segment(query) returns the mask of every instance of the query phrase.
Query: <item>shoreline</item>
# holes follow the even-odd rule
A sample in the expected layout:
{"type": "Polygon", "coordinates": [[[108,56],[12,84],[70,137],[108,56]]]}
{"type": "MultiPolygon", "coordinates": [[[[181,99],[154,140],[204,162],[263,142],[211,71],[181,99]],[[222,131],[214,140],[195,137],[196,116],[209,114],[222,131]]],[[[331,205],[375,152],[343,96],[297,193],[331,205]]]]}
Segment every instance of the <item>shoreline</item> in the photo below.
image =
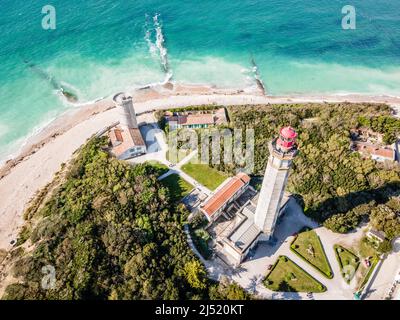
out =
{"type": "MultiPolygon", "coordinates": [[[[68,111],[58,117],[33,136],[28,139],[16,157],[5,162],[0,168],[0,249],[10,250],[10,241],[15,240],[20,228],[23,224],[23,213],[37,192],[53,179],[54,175],[60,168],[61,164],[69,161],[75,151],[95,133],[118,119],[118,113],[111,98],[108,97],[91,104],[86,104],[68,111]]],[[[264,96],[259,91],[242,89],[220,88],[204,85],[192,85],[168,83],[145,89],[137,89],[127,92],[134,97],[136,113],[141,114],[157,110],[195,105],[211,104],[224,105],[267,104],[330,103],[346,102],[359,103],[382,103],[390,105],[399,115],[400,109],[400,97],[359,95],[355,94],[343,95],[310,95],[264,96]]]]}
{"type": "MultiPolygon", "coordinates": [[[[400,114],[400,96],[380,95],[373,95],[350,93],[322,94],[313,94],[269,95],[264,95],[251,88],[247,89],[227,88],[220,88],[203,84],[173,84],[169,82],[165,84],[158,84],[151,87],[143,87],[129,91],[134,97],[135,104],[159,100],[165,100],[165,98],[180,97],[186,97],[195,95],[208,96],[212,96],[209,103],[217,103],[213,99],[215,95],[224,95],[233,96],[244,95],[250,97],[250,101],[245,103],[259,104],[300,103],[322,103],[326,102],[331,103],[340,102],[363,103],[384,103],[390,106],[400,114]],[[174,86],[174,91],[167,87],[170,85],[174,86]]],[[[0,180],[7,175],[10,170],[17,165],[27,157],[33,154],[51,140],[64,133],[77,124],[95,115],[106,111],[115,107],[111,97],[106,97],[91,103],[74,104],[74,108],[68,110],[61,114],[27,138],[18,150],[7,159],[0,160],[0,180]]],[[[184,103],[188,105],[194,105],[196,104],[184,103]]]]}

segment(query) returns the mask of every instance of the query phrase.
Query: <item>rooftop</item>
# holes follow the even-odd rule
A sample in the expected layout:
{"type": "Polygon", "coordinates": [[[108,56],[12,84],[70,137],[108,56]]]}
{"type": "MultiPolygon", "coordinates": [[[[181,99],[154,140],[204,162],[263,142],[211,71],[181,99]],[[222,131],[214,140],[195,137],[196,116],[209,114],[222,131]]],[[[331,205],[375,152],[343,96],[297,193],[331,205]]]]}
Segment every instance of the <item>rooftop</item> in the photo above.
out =
{"type": "Polygon", "coordinates": [[[188,126],[191,125],[211,125],[224,123],[227,121],[224,107],[219,109],[205,113],[196,112],[194,113],[188,113],[178,112],[172,115],[171,112],[166,112],[165,115],[169,122],[176,122],[180,125],[188,126]]]}
{"type": "Polygon", "coordinates": [[[167,120],[171,122],[174,121],[181,125],[185,125],[206,124],[213,124],[215,123],[214,116],[213,114],[198,114],[194,115],[185,115],[179,116],[181,115],[169,117],[167,120]]]}
{"type": "Polygon", "coordinates": [[[367,232],[378,238],[384,240],[386,236],[384,232],[373,229],[371,229],[367,232]]]}
{"type": "Polygon", "coordinates": [[[219,189],[218,189],[216,193],[209,198],[202,208],[203,212],[205,212],[208,217],[212,217],[218,210],[229,202],[240,189],[250,182],[250,178],[247,174],[243,173],[239,173],[233,177],[219,189]]]}
{"type": "Polygon", "coordinates": [[[353,141],[352,145],[352,149],[359,152],[363,154],[368,154],[385,158],[391,160],[395,160],[395,151],[391,148],[387,146],[382,147],[372,144],[364,142],[357,141],[353,141]]]}
{"type": "MultiPolygon", "coordinates": [[[[254,217],[259,196],[259,193],[256,194],[241,210],[239,214],[237,215],[237,219],[240,219],[239,223],[235,223],[236,226],[230,233],[227,237],[226,242],[233,248],[241,253],[245,252],[249,247],[258,237],[262,232],[254,223],[254,217]]],[[[290,198],[288,193],[285,193],[281,204],[281,210],[283,210],[288,202],[290,198]]]]}
{"type": "Polygon", "coordinates": [[[292,140],[296,138],[297,137],[297,133],[296,132],[292,127],[288,126],[287,127],[283,127],[280,131],[280,135],[284,138],[290,140],[288,139],[292,140]]]}
{"type": "Polygon", "coordinates": [[[114,95],[113,100],[114,102],[118,104],[122,104],[122,101],[130,99],[131,99],[133,98],[129,96],[122,92],[121,92],[114,95]]]}
{"type": "Polygon", "coordinates": [[[110,140],[113,147],[112,152],[118,157],[124,153],[129,149],[135,146],[146,146],[139,129],[137,128],[130,128],[119,126],[118,127],[111,129],[109,133],[110,140]]]}
{"type": "Polygon", "coordinates": [[[261,233],[261,231],[254,223],[254,213],[256,208],[253,204],[249,203],[243,208],[242,213],[245,217],[244,221],[232,232],[228,239],[233,242],[236,248],[243,252],[248,248],[261,233]]]}

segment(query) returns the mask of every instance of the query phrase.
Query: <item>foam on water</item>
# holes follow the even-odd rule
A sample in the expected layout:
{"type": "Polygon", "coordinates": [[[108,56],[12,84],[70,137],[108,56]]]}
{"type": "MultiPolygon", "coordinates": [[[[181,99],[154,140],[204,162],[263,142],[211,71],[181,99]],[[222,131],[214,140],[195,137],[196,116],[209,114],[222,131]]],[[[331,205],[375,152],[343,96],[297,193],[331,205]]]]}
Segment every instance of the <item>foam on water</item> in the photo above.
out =
{"type": "Polygon", "coordinates": [[[32,16],[37,10],[37,4],[28,1],[23,7],[12,1],[6,1],[0,23],[4,32],[0,40],[0,55],[2,62],[0,73],[0,122],[7,127],[0,127],[0,159],[4,157],[5,150],[17,150],[23,141],[38,128],[70,108],[81,106],[118,92],[163,83],[172,79],[177,82],[217,85],[222,87],[255,88],[257,77],[262,80],[270,94],[345,93],[400,95],[400,48],[398,40],[400,36],[400,2],[391,0],[353,0],[358,10],[357,31],[344,31],[341,27],[341,1],[321,0],[300,1],[294,0],[282,1],[278,0],[262,1],[245,0],[185,2],[175,0],[133,1],[112,2],[108,0],[65,1],[53,0],[57,10],[57,29],[50,32],[40,28],[40,15],[32,16]],[[57,91],[63,86],[78,96],[79,101],[73,104],[57,91]],[[34,73],[22,63],[24,59],[34,62],[40,72],[34,73]],[[257,61],[257,70],[252,67],[251,56],[257,61]],[[83,11],[86,14],[70,14],[83,11]]]}
{"type": "Polygon", "coordinates": [[[160,15],[156,13],[152,19],[153,24],[149,27],[149,22],[148,15],[146,15],[145,34],[144,38],[148,45],[150,54],[153,58],[158,59],[162,69],[166,75],[163,82],[165,83],[172,79],[173,74],[169,64],[168,57],[168,51],[165,45],[165,39],[161,23],[159,19],[160,15]],[[155,37],[154,43],[152,38],[155,37]]]}
{"type": "Polygon", "coordinates": [[[249,80],[247,75],[242,72],[245,66],[220,57],[206,56],[197,56],[193,55],[187,57],[188,59],[178,61],[171,59],[174,64],[175,73],[175,78],[179,81],[190,83],[218,85],[224,87],[230,87],[241,88],[249,86],[249,80]]]}

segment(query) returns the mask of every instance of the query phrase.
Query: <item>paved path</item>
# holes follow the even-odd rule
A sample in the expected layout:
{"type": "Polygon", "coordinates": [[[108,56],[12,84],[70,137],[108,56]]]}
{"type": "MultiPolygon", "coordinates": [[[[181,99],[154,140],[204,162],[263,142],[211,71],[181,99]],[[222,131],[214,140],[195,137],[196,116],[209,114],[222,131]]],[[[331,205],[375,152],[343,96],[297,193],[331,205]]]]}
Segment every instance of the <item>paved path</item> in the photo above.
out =
{"type": "Polygon", "coordinates": [[[400,273],[400,238],[394,243],[394,251],[390,254],[387,257],[382,263],[381,267],[375,278],[371,280],[370,288],[366,294],[366,300],[379,300],[383,299],[387,296],[389,291],[391,287],[395,281],[395,277],[400,273]]]}
{"type": "Polygon", "coordinates": [[[279,255],[285,255],[292,260],[313,277],[327,287],[327,291],[323,293],[317,293],[313,294],[313,299],[324,300],[349,300],[353,299],[353,286],[349,285],[343,280],[333,249],[333,244],[340,243],[349,246],[362,236],[362,230],[346,235],[342,235],[336,234],[322,227],[304,215],[300,206],[292,199],[288,206],[288,208],[276,229],[274,236],[277,242],[273,245],[260,242],[253,257],[241,264],[239,268],[233,269],[216,269],[219,260],[207,261],[207,267],[213,266],[214,270],[213,278],[219,278],[214,272],[217,270],[230,277],[244,288],[250,292],[255,293],[262,298],[267,299],[309,299],[305,293],[292,293],[274,292],[263,286],[262,281],[267,271],[267,266],[274,263],[279,255]],[[290,250],[290,244],[293,239],[293,234],[299,230],[302,226],[307,226],[315,230],[321,239],[327,256],[334,274],[333,280],[325,277],[311,265],[300,258],[290,250]]]}

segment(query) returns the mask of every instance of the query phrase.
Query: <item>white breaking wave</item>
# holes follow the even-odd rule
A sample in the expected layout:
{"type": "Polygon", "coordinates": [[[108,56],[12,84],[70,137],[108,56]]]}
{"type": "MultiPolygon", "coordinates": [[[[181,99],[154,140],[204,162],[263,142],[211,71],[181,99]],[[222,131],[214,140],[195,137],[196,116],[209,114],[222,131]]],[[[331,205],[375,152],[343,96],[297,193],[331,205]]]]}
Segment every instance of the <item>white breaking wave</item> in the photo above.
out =
{"type": "Polygon", "coordinates": [[[152,35],[151,30],[146,30],[145,37],[145,39],[149,47],[150,54],[151,54],[153,58],[158,58],[158,54],[157,53],[158,49],[156,45],[151,41],[151,37],[152,35]]]}
{"type": "Polygon", "coordinates": [[[156,14],[153,18],[155,30],[156,30],[156,45],[159,51],[161,62],[162,65],[165,72],[167,73],[169,72],[169,68],[167,50],[164,45],[165,41],[162,29],[162,27],[158,20],[159,14],[156,14]]]}
{"type": "Polygon", "coordinates": [[[163,82],[168,82],[172,77],[172,72],[169,65],[168,56],[168,51],[165,45],[165,38],[163,32],[162,25],[159,20],[159,14],[156,14],[153,18],[153,24],[151,28],[146,28],[145,36],[144,38],[148,45],[150,54],[155,58],[158,58],[161,66],[163,70],[166,75],[165,81],[163,82]],[[153,42],[152,39],[153,37],[155,37],[153,42]]]}

